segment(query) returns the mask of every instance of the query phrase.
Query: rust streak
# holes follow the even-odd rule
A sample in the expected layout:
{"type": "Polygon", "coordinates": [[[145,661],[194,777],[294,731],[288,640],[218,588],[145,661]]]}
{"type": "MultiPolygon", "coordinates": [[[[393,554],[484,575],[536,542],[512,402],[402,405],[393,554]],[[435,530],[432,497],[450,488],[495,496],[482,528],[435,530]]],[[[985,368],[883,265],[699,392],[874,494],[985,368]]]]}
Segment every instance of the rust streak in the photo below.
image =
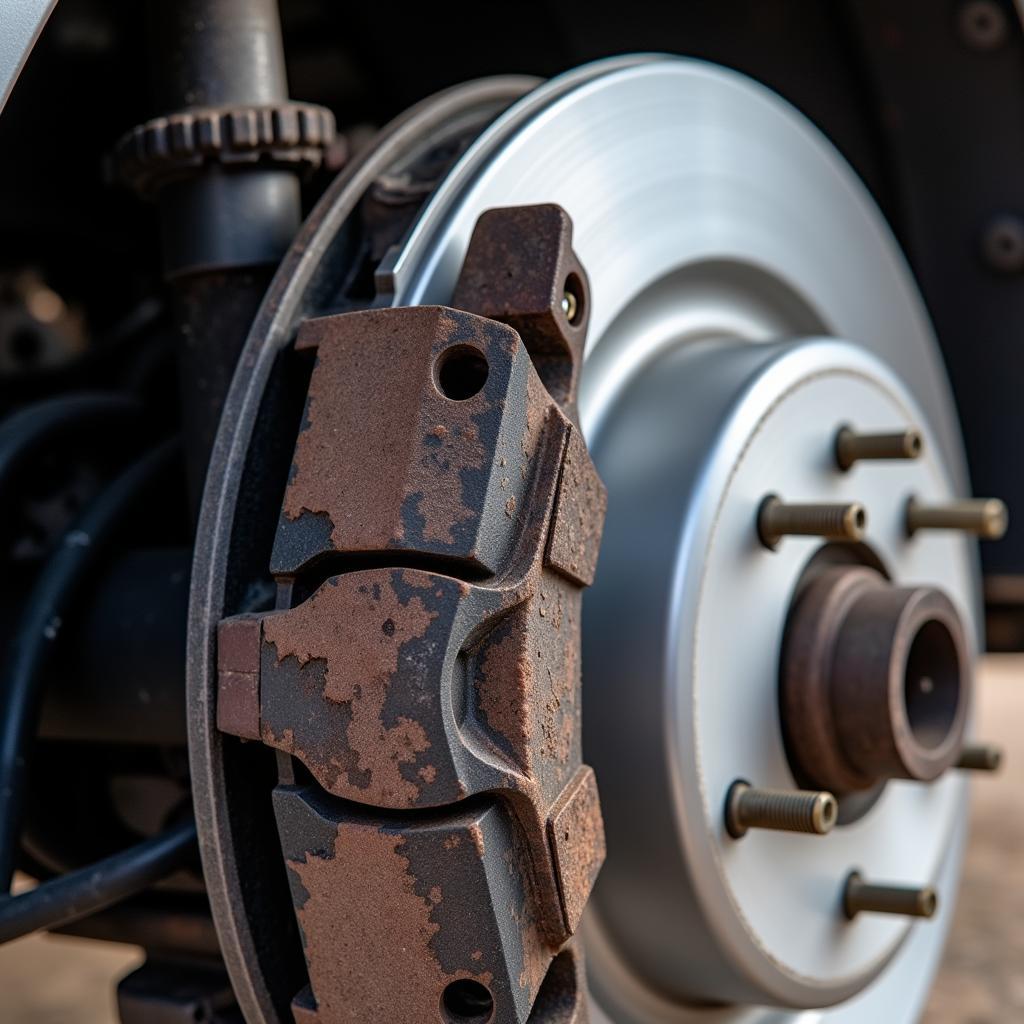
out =
{"type": "MultiPolygon", "coordinates": [[[[417,595],[403,605],[391,585],[345,588],[341,602],[334,591],[342,584],[337,578],[329,581],[311,598],[286,614],[266,617],[263,634],[275,648],[279,662],[290,655],[303,664],[312,659],[323,659],[327,664],[324,695],[327,700],[351,706],[351,720],[347,732],[348,747],[357,755],[357,769],[370,774],[370,787],[385,800],[413,805],[419,794],[419,787],[401,774],[400,764],[411,763],[431,745],[421,724],[402,715],[393,726],[381,720],[389,686],[399,667],[400,647],[406,642],[423,636],[436,613],[429,611],[417,595]],[[366,628],[373,621],[377,628],[366,628]]],[[[429,783],[429,765],[420,776],[429,783]]]]}
{"type": "Polygon", "coordinates": [[[348,1021],[387,1021],[393,1024],[416,1024],[435,1019],[445,985],[460,978],[472,978],[487,986],[492,980],[491,972],[446,974],[430,945],[441,927],[430,916],[442,898],[439,887],[432,888],[428,900],[417,894],[409,860],[401,854],[404,838],[369,825],[341,823],[330,856],[307,855],[306,860],[288,860],[309,896],[296,912],[304,934],[311,983],[317,1002],[316,1017],[323,1022],[348,1021]],[[380,965],[394,963],[397,955],[402,969],[389,971],[387,985],[381,985],[380,965]],[[339,907],[344,909],[345,927],[339,928],[339,907]],[[349,870],[352,864],[360,865],[360,871],[349,870]]]}

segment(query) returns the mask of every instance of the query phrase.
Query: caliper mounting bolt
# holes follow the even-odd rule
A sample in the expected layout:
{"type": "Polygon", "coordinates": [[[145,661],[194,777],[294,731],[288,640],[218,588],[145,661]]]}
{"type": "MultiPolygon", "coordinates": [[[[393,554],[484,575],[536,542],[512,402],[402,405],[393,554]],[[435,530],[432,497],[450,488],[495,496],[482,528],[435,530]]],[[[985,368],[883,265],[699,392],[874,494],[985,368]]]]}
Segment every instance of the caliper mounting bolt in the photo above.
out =
{"type": "Polygon", "coordinates": [[[923,437],[917,429],[909,428],[899,432],[870,434],[857,432],[848,426],[842,426],[835,436],[835,455],[837,464],[841,470],[849,470],[857,461],[872,460],[913,460],[919,457],[923,449],[923,437]]]}
{"type": "Polygon", "coordinates": [[[838,809],[836,798],[829,792],[779,790],[755,788],[741,779],[730,785],[725,804],[725,824],[727,832],[734,838],[742,838],[750,828],[756,828],[823,835],[831,831],[837,821],[838,809]]]}
{"type": "Polygon", "coordinates": [[[847,877],[843,897],[843,909],[846,917],[852,920],[858,913],[866,912],[925,918],[931,918],[935,913],[937,906],[937,898],[934,888],[927,886],[922,887],[865,883],[859,872],[855,871],[847,877]]]}
{"type": "Polygon", "coordinates": [[[757,529],[760,540],[767,548],[774,549],[783,536],[791,535],[814,536],[840,541],[858,541],[862,539],[866,525],[866,512],[863,505],[857,502],[829,504],[795,504],[785,503],[776,495],[767,495],[760,504],[757,517],[757,529]]]}

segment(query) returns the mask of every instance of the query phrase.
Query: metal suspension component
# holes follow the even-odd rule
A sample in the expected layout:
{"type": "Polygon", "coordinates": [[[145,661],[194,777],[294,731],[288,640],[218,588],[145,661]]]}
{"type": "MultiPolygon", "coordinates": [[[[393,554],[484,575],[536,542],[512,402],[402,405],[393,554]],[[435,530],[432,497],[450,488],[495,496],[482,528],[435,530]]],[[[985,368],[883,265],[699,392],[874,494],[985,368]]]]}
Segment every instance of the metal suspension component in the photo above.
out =
{"type": "Polygon", "coordinates": [[[335,135],[334,117],[325,107],[289,101],[277,0],[152,0],[149,11],[156,116],[126,133],[115,148],[115,160],[122,180],[159,206],[164,272],[174,300],[183,411],[184,448],[193,508],[197,510],[213,440],[240,349],[276,265],[296,234],[300,221],[300,177],[317,167],[335,135]]]}

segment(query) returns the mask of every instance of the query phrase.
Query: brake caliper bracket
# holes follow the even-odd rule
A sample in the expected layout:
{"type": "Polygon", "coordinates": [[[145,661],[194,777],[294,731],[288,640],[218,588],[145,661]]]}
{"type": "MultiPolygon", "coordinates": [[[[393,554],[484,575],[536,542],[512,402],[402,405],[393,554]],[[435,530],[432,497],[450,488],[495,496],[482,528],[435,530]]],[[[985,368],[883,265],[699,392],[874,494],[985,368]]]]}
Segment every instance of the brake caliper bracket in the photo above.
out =
{"type": "Polygon", "coordinates": [[[288,754],[273,801],[311,982],[292,1007],[299,1022],[466,1020],[467,1006],[493,1022],[581,1021],[585,1012],[577,951],[569,945],[604,857],[604,835],[594,774],[582,761],[580,730],[580,598],[594,575],[606,498],[575,419],[575,399],[589,307],[585,272],[571,249],[571,222],[558,206],[489,210],[479,221],[450,307],[432,306],[366,310],[306,321],[295,347],[316,357],[270,564],[280,589],[277,611],[226,618],[218,631],[218,727],[288,754]]]}

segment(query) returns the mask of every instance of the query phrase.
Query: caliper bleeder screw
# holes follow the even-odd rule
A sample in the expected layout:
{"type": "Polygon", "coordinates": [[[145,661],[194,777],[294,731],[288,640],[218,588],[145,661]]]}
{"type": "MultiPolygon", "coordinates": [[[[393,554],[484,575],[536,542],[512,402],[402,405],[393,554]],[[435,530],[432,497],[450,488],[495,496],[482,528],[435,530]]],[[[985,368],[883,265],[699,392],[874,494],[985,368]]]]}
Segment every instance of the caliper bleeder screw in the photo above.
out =
{"type": "Polygon", "coordinates": [[[561,307],[562,311],[569,323],[574,323],[577,317],[578,311],[578,302],[574,292],[567,288],[563,291],[563,297],[561,301],[561,307]]]}

